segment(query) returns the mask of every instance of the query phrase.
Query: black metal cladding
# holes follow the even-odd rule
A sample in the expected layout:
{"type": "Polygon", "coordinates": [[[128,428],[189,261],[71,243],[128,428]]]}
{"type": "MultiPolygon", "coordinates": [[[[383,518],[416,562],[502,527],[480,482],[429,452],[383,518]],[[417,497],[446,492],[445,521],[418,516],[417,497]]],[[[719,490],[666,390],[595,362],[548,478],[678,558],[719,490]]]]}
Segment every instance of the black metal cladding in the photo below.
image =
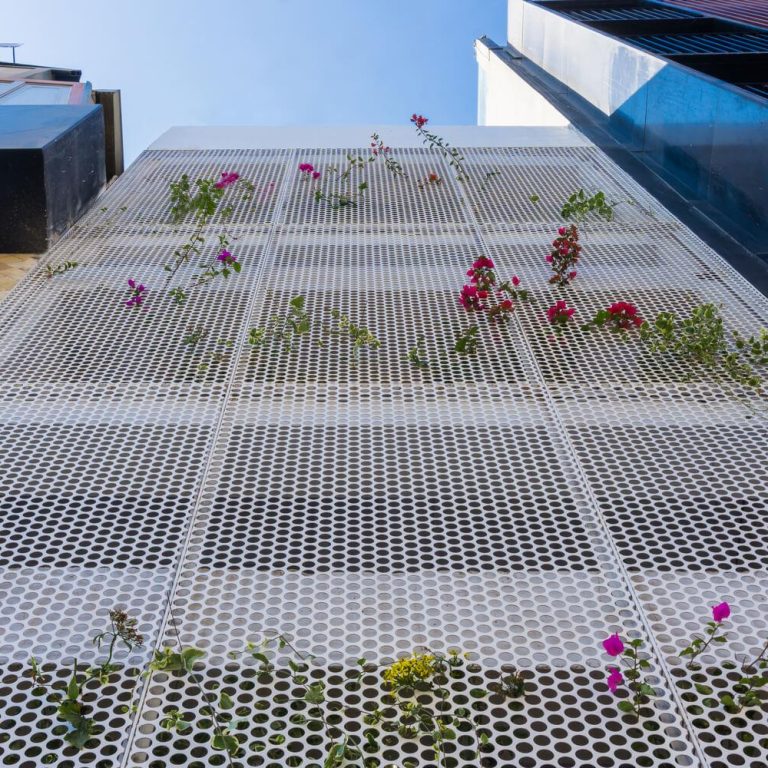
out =
{"type": "Polygon", "coordinates": [[[768,97],[768,89],[763,71],[768,69],[768,31],[745,24],[730,21],[648,0],[567,0],[561,1],[545,0],[538,4],[578,22],[623,40],[632,45],[656,55],[668,58],[741,87],[759,96],[768,97]]]}
{"type": "Polygon", "coordinates": [[[650,52],[666,56],[697,53],[768,53],[768,32],[755,32],[742,33],[695,33],[642,35],[634,37],[628,36],[627,41],[650,52]]]}
{"type": "Polygon", "coordinates": [[[649,8],[643,7],[628,6],[615,8],[591,8],[567,10],[562,11],[567,15],[575,19],[585,21],[622,21],[645,20],[686,19],[696,16],[692,13],[677,9],[658,8],[654,7],[649,8]]]}

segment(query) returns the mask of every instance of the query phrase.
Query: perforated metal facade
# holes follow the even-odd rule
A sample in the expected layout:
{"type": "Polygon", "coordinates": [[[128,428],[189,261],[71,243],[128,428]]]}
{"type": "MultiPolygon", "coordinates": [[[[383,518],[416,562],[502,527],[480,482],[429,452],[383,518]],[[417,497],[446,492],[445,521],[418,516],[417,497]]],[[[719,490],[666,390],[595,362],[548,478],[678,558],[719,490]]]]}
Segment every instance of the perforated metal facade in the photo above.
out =
{"type": "MultiPolygon", "coordinates": [[[[51,707],[37,703],[23,669],[30,653],[47,660],[49,672],[64,679],[74,656],[86,664],[96,657],[91,639],[115,604],[138,616],[149,644],[182,642],[208,651],[201,673],[209,691],[223,685],[239,707],[258,709],[259,718],[239,729],[245,754],[236,764],[285,766],[290,755],[323,764],[319,746],[287,723],[286,681],[270,684],[226,654],[274,630],[289,634],[299,649],[318,656],[313,672],[336,701],[365,708],[348,684],[355,658],[394,659],[421,645],[469,651],[484,670],[475,682],[455,681],[450,695],[465,701],[467,685],[490,683],[502,666],[517,665],[530,681],[526,701],[478,700],[470,705],[493,734],[487,766],[766,766],[768,733],[764,711],[729,716],[701,694],[676,654],[722,599],[734,605],[732,642],[706,656],[706,677],[721,691],[739,676],[728,663],[757,650],[768,637],[768,577],[765,572],[768,430],[715,386],[610,335],[553,339],[542,317],[553,296],[545,260],[563,199],[577,188],[603,189],[618,205],[615,222],[585,225],[580,276],[566,294],[584,321],[611,300],[634,300],[645,316],[715,301],[732,326],[748,333],[766,323],[768,304],[748,283],[594,147],[565,130],[558,145],[536,146],[536,132],[510,133],[509,147],[483,147],[483,128],[463,152],[471,179],[497,173],[486,185],[456,183],[438,156],[426,149],[402,148],[397,158],[413,178],[438,169],[445,183],[422,191],[373,164],[366,171],[371,191],[362,207],[335,212],[312,201],[296,165],[340,163],[346,150],[148,150],[47,258],[48,263],[75,259],[80,267],[50,280],[35,270],[0,304],[2,405],[0,452],[0,763],[21,766],[201,766],[225,764],[204,736],[164,732],[158,722],[170,707],[195,708],[196,680],[156,674],[142,691],[134,719],[119,710],[130,696],[127,671],[90,701],[105,729],[95,748],[76,753],[63,742],[51,707]],[[184,173],[209,176],[233,169],[256,183],[254,201],[237,205],[233,230],[243,273],[202,290],[182,309],[134,314],[120,304],[128,277],[158,286],[168,257],[188,233],[168,223],[167,184],[184,173]],[[486,333],[477,358],[451,361],[446,351],[465,320],[456,298],[472,260],[491,255],[502,275],[518,274],[533,294],[506,330],[486,333]],[[304,346],[291,353],[252,352],[244,337],[301,293],[316,324],[336,307],[373,331],[383,344],[353,365],[343,348],[304,346]],[[620,713],[604,682],[606,663],[599,641],[616,630],[647,640],[658,698],[639,726],[620,713]],[[205,370],[180,338],[195,323],[211,327],[210,339],[237,339],[231,354],[205,370]],[[403,358],[421,334],[433,367],[420,371],[403,358]],[[252,748],[268,728],[285,737],[264,753],[252,748]]],[[[410,755],[434,766],[430,748],[398,742],[380,757],[382,767],[410,755]]],[[[368,676],[361,700],[373,700],[377,678],[368,676]]],[[[144,664],[149,652],[135,652],[128,667],[144,664]]],[[[477,764],[460,749],[453,765],[477,764]]]]}

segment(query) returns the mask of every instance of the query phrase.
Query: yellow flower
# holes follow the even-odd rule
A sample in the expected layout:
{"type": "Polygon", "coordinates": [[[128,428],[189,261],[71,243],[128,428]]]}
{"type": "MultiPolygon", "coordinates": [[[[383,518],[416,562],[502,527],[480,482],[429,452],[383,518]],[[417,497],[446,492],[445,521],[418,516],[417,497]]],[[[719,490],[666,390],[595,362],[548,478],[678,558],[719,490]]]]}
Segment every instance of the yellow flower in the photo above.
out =
{"type": "Polygon", "coordinates": [[[435,658],[433,654],[415,654],[411,657],[398,660],[385,669],[383,673],[384,681],[396,688],[413,685],[418,682],[427,680],[433,676],[435,672],[433,665],[435,658]]]}

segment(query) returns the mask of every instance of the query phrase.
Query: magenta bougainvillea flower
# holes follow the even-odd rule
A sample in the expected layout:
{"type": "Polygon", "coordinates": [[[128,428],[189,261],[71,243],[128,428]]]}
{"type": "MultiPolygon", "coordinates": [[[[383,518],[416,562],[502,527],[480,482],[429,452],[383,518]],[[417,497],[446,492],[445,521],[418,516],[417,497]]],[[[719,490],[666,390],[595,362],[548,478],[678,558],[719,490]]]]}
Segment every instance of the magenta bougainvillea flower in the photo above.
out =
{"type": "Polygon", "coordinates": [[[559,300],[547,310],[546,315],[548,321],[552,324],[558,326],[564,326],[571,320],[576,310],[573,308],[568,307],[567,302],[563,300],[559,300]]]}
{"type": "Polygon", "coordinates": [[[479,257],[473,264],[471,268],[467,271],[467,275],[470,279],[471,283],[484,290],[490,289],[496,281],[496,276],[494,272],[494,263],[490,258],[484,257],[479,257]]]}
{"type": "Polygon", "coordinates": [[[731,612],[729,604],[726,601],[715,606],[713,606],[712,611],[713,620],[718,623],[719,623],[730,617],[731,612]]]}
{"type": "Polygon", "coordinates": [[[617,667],[609,668],[609,675],[607,679],[607,683],[609,690],[614,694],[617,690],[619,685],[621,685],[624,681],[621,671],[617,667]]]}
{"type": "Polygon", "coordinates": [[[130,291],[130,298],[124,302],[125,306],[131,308],[137,308],[141,306],[145,299],[146,287],[142,284],[138,284],[134,279],[129,279],[128,283],[130,291]]]}
{"type": "Polygon", "coordinates": [[[561,287],[567,285],[576,277],[577,273],[573,268],[580,258],[581,248],[578,241],[579,237],[577,225],[573,224],[567,227],[563,226],[558,229],[558,236],[552,243],[552,248],[546,259],[547,263],[551,264],[554,274],[548,281],[561,287]]]}
{"type": "Polygon", "coordinates": [[[236,182],[239,178],[239,174],[235,172],[222,172],[220,181],[216,182],[214,186],[218,189],[223,189],[232,184],[236,182]]]}
{"type": "Polygon", "coordinates": [[[460,293],[459,302],[464,309],[468,311],[482,311],[486,308],[482,301],[488,297],[488,291],[480,289],[476,286],[464,285],[460,293]]]}
{"type": "Polygon", "coordinates": [[[238,260],[227,250],[223,250],[217,255],[217,260],[227,265],[233,264],[238,260]]]}
{"type": "MultiPolygon", "coordinates": [[[[390,147],[383,144],[384,143],[375,139],[371,143],[371,153],[375,156],[380,154],[384,156],[388,155],[391,151],[390,147]]],[[[373,135],[378,138],[377,134],[373,135]]]]}
{"type": "Polygon", "coordinates": [[[299,171],[314,180],[318,180],[321,176],[321,171],[316,171],[313,165],[309,163],[300,163],[299,166],[299,171]]]}
{"type": "Polygon", "coordinates": [[[605,650],[610,656],[615,657],[621,655],[624,651],[624,645],[619,635],[620,634],[613,634],[604,640],[602,644],[605,650]]]}
{"type": "Polygon", "coordinates": [[[520,285],[520,279],[518,276],[514,276],[511,278],[511,282],[514,287],[516,287],[520,285]]]}
{"type": "Polygon", "coordinates": [[[415,124],[418,129],[424,128],[422,127],[427,124],[428,120],[427,118],[421,115],[414,113],[411,118],[411,122],[415,124]]]}

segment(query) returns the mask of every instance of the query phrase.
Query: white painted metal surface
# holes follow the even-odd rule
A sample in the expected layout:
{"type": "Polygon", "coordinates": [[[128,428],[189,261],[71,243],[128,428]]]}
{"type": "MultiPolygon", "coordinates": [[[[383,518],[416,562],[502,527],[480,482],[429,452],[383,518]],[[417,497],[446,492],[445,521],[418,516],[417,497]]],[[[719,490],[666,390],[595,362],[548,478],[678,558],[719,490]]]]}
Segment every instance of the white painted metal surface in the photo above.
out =
{"type": "MultiPolygon", "coordinates": [[[[87,217],[45,259],[76,259],[82,266],[51,281],[33,271],[0,306],[0,468],[0,759],[5,765],[194,766],[223,764],[206,740],[162,731],[158,721],[171,706],[195,707],[193,680],[154,675],[131,725],[123,679],[93,702],[107,728],[96,748],[77,755],[63,743],[51,708],[37,705],[22,666],[31,652],[49,661],[51,672],[65,679],[70,659],[93,660],[91,638],[108,608],[119,603],[138,616],[149,642],[196,644],[207,651],[205,685],[224,685],[237,704],[252,712],[257,700],[275,723],[286,715],[281,691],[225,657],[270,629],[289,633],[300,649],[318,655],[315,673],[339,701],[355,704],[343,677],[357,656],[391,660],[422,644],[471,651],[490,679],[501,664],[521,666],[536,686],[523,704],[490,700],[473,704],[495,734],[489,766],[764,766],[768,758],[764,712],[734,717],[709,704],[675,655],[721,599],[733,604],[733,642],[707,656],[707,675],[719,689],[733,684],[736,655],[756,651],[768,633],[768,581],[765,574],[767,429],[707,381],[688,382],[686,374],[609,335],[554,343],[541,318],[552,297],[544,261],[564,197],[579,187],[604,190],[619,205],[614,223],[586,225],[581,275],[567,294],[583,320],[616,298],[634,301],[646,315],[716,301],[733,327],[755,331],[768,317],[766,300],[596,149],[570,131],[522,132],[459,128],[471,179],[496,171],[491,184],[459,184],[429,149],[402,149],[397,158],[414,177],[437,168],[446,183],[422,192],[376,165],[368,166],[369,197],[360,208],[335,212],[314,203],[297,171],[298,162],[339,163],[332,134],[308,128],[284,134],[256,129],[173,129],[137,161],[87,217]],[[120,305],[127,278],[141,278],[153,291],[174,248],[185,236],[168,223],[167,185],[182,174],[209,176],[234,169],[256,183],[255,201],[237,205],[233,227],[243,273],[223,285],[213,284],[182,310],[135,316],[120,305]],[[505,334],[486,334],[477,358],[452,364],[441,358],[465,319],[456,299],[468,266],[480,254],[492,255],[502,276],[518,274],[534,295],[505,334]],[[242,342],[248,328],[262,324],[300,293],[317,324],[333,306],[374,331],[383,345],[354,366],[338,347],[304,347],[291,354],[252,353],[242,342]],[[647,639],[658,700],[639,727],[622,717],[606,687],[602,637],[618,629],[647,639]],[[203,373],[180,337],[193,322],[238,342],[231,356],[203,373]],[[420,372],[402,358],[421,333],[434,367],[420,372]]],[[[265,754],[251,748],[263,728],[256,720],[240,729],[245,755],[238,765],[323,764],[320,751],[301,729],[284,729],[285,741],[265,754]]],[[[407,751],[398,741],[379,765],[400,764],[407,751]]],[[[402,133],[381,131],[386,142],[404,147],[402,133]]],[[[429,747],[415,747],[423,765],[432,765],[429,747]]],[[[456,680],[451,695],[462,699],[466,684],[456,680]]],[[[348,146],[366,148],[365,129],[348,146]]]]}

